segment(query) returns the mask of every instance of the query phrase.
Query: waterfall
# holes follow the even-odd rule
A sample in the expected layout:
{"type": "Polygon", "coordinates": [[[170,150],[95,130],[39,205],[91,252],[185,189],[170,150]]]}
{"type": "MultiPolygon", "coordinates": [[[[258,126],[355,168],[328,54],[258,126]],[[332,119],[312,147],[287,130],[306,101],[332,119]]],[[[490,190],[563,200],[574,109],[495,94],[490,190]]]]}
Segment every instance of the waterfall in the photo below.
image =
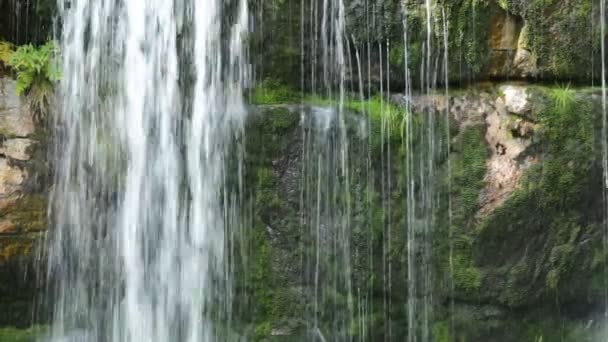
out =
{"type": "MultiPolygon", "coordinates": [[[[320,90],[334,103],[333,109],[316,108],[302,111],[302,125],[304,146],[302,172],[302,209],[305,218],[303,223],[307,231],[310,247],[306,253],[305,267],[307,276],[312,284],[312,306],[309,310],[311,339],[347,340],[350,326],[355,314],[353,295],[350,240],[351,230],[351,212],[349,154],[349,144],[345,121],[344,108],[346,84],[345,13],[343,1],[311,0],[310,5],[311,15],[310,19],[312,51],[310,87],[313,94],[320,90]],[[323,80],[322,89],[317,89],[317,79],[323,80]],[[321,322],[330,322],[330,325],[321,326],[321,322]],[[341,296],[345,300],[336,300],[336,295],[341,296]],[[320,8],[320,19],[315,15],[320,8]],[[320,77],[315,74],[321,72],[320,77]]],[[[306,54],[302,52],[303,63],[306,54]]],[[[305,22],[304,16],[300,19],[305,22]]]]}
{"type": "Polygon", "coordinates": [[[226,150],[241,130],[245,113],[241,96],[243,84],[248,78],[244,40],[248,27],[247,1],[199,1],[133,0],[121,2],[110,0],[58,1],[62,23],[63,79],[60,86],[60,109],[53,126],[57,142],[55,174],[51,213],[54,229],[48,233],[50,296],[52,315],[52,341],[205,341],[226,340],[230,308],[231,276],[227,258],[230,207],[225,185],[226,150]]]}
{"type": "MultiPolygon", "coordinates": [[[[608,109],[607,111],[608,103],[606,81],[606,25],[606,0],[600,0],[600,29],[601,51],[601,76],[602,98],[602,133],[601,137],[602,141],[602,157],[603,179],[604,185],[603,189],[604,211],[604,249],[608,248],[608,109]]],[[[605,317],[608,317],[608,284],[604,284],[605,311],[604,312],[605,317]]]]}

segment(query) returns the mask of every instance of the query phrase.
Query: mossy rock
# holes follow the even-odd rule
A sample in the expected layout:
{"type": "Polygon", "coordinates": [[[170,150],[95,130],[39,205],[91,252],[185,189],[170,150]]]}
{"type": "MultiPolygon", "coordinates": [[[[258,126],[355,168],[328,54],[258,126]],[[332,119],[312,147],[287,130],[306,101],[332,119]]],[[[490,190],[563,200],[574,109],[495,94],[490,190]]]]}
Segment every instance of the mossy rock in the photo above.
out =
{"type": "Polygon", "coordinates": [[[0,342],[34,342],[46,336],[48,332],[48,327],[44,326],[33,326],[26,329],[20,329],[13,327],[4,327],[0,328],[0,342]]]}

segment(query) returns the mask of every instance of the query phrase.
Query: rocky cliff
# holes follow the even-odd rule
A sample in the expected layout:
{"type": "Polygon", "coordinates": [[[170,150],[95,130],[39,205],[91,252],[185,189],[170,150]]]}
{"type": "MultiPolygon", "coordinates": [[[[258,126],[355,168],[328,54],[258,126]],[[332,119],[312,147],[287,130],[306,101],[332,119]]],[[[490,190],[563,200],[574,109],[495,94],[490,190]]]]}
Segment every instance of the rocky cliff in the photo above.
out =
{"type": "Polygon", "coordinates": [[[48,176],[49,165],[46,153],[46,138],[45,129],[41,123],[35,123],[25,100],[17,96],[15,81],[9,78],[0,78],[0,85],[0,297],[0,303],[4,309],[0,315],[0,325],[11,325],[26,326],[32,323],[34,294],[40,290],[36,275],[35,258],[42,235],[47,227],[47,194],[49,190],[48,176]]]}
{"type": "MultiPolygon", "coordinates": [[[[442,74],[446,37],[450,82],[462,86],[482,80],[507,80],[524,79],[538,81],[552,81],[556,80],[586,83],[592,80],[600,81],[600,66],[599,1],[537,0],[530,1],[512,0],[456,0],[458,1],[436,1],[430,13],[436,22],[432,36],[433,55],[431,59],[438,67],[438,75],[442,74]]],[[[407,52],[411,78],[415,81],[420,79],[420,64],[424,57],[426,40],[426,14],[425,1],[408,1],[405,10],[399,0],[375,1],[372,9],[367,1],[347,0],[345,4],[348,44],[345,48],[350,86],[357,88],[360,75],[366,90],[368,83],[377,91],[390,70],[390,89],[403,89],[405,56],[407,52]],[[404,26],[402,18],[406,12],[408,49],[404,49],[404,26]]],[[[305,89],[310,89],[313,75],[318,74],[317,79],[322,80],[320,37],[313,39],[320,31],[320,17],[315,20],[308,5],[302,10],[298,1],[252,1],[253,12],[260,25],[252,40],[252,51],[263,57],[255,60],[256,78],[261,79],[274,79],[297,89],[301,87],[300,69],[305,68],[305,89]],[[299,53],[304,46],[304,54],[299,53]],[[302,24],[304,33],[302,42],[302,24]],[[301,13],[307,14],[303,19],[301,13]]]]}
{"type": "MultiPolygon", "coordinates": [[[[591,341],[601,326],[598,321],[602,305],[605,260],[602,242],[601,152],[600,143],[601,113],[598,89],[483,84],[446,95],[414,96],[411,105],[414,118],[434,113],[439,124],[449,112],[450,127],[449,164],[441,147],[436,149],[438,174],[436,211],[431,241],[418,247],[430,253],[433,333],[436,342],[457,339],[469,341],[531,341],[540,338],[550,341],[591,341]]],[[[379,139],[381,122],[368,112],[350,111],[349,160],[350,180],[348,194],[352,204],[348,236],[333,237],[323,234],[324,223],[319,233],[305,216],[315,212],[328,215],[327,208],[317,209],[307,207],[307,157],[315,143],[305,123],[318,116],[313,107],[276,105],[258,108],[246,132],[247,184],[253,184],[251,242],[246,269],[252,270],[244,290],[251,300],[242,317],[254,327],[255,336],[285,336],[288,340],[310,325],[317,310],[325,339],[336,339],[340,336],[340,318],[332,316],[332,308],[339,307],[348,312],[349,290],[355,307],[365,308],[367,333],[358,324],[347,326],[348,333],[375,340],[406,335],[407,315],[402,309],[407,297],[406,218],[403,133],[399,128],[379,139]],[[329,259],[324,262],[337,267],[328,273],[321,272],[322,303],[314,305],[316,279],[311,274],[315,258],[306,247],[318,236],[333,242],[324,247],[322,254],[348,242],[348,262],[329,259]],[[353,117],[367,118],[375,138],[370,138],[353,117]],[[341,267],[352,269],[350,289],[342,282],[341,267]]],[[[402,95],[392,95],[396,109],[405,104],[402,95]]],[[[347,103],[348,108],[371,108],[370,104],[347,103]]],[[[313,170],[325,168],[312,159],[313,170]]],[[[332,220],[331,229],[340,229],[340,223],[332,220]]],[[[447,147],[441,136],[436,145],[447,147]]],[[[438,126],[439,137],[446,129],[438,126]]]]}
{"type": "MultiPolygon", "coordinates": [[[[601,155],[601,113],[598,89],[581,87],[599,79],[599,54],[598,1],[536,0],[473,0],[439,1],[431,14],[447,24],[434,30],[434,58],[440,66],[447,33],[451,94],[417,95],[408,104],[401,94],[406,52],[417,85],[423,49],[423,1],[408,1],[408,50],[404,48],[400,1],[392,0],[376,1],[375,11],[365,11],[365,1],[346,0],[348,40],[348,78],[350,90],[358,91],[357,57],[361,57],[362,77],[372,96],[381,84],[380,70],[390,70],[391,99],[347,100],[347,128],[337,127],[333,102],[328,99],[303,99],[289,89],[311,88],[313,75],[319,75],[319,49],[313,46],[314,28],[309,19],[308,1],[250,1],[257,25],[251,40],[255,78],[277,88],[265,96],[254,98],[239,150],[243,165],[229,165],[243,174],[241,235],[230,259],[235,270],[234,320],[240,323],[238,334],[254,339],[297,340],[318,322],[317,335],[331,341],[341,336],[356,336],[369,340],[401,340],[407,333],[408,264],[407,199],[407,153],[429,153],[428,127],[436,128],[433,152],[426,155],[436,168],[433,229],[412,255],[426,262],[414,265],[427,282],[415,288],[418,301],[430,309],[429,332],[433,341],[590,341],[596,338],[606,297],[601,155]],[[406,150],[404,117],[411,117],[412,150],[406,150]],[[540,85],[539,81],[554,81],[562,86],[540,85]]],[[[25,100],[16,96],[14,80],[6,77],[0,80],[0,307],[0,325],[25,326],[31,324],[34,301],[42,286],[34,271],[39,243],[47,226],[47,195],[50,190],[47,151],[48,140],[43,123],[35,122],[25,100]]],[[[0,33],[10,38],[16,25],[0,26],[0,33]]],[[[10,5],[0,1],[0,9],[10,5]]]]}

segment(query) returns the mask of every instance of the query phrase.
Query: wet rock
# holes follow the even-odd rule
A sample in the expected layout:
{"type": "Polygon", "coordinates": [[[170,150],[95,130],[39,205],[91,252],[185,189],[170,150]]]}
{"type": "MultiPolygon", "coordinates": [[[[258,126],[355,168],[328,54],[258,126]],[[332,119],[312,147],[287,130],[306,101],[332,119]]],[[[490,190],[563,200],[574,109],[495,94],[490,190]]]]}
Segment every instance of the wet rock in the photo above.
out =
{"type": "Polygon", "coordinates": [[[486,115],[486,141],[492,150],[491,157],[486,161],[487,171],[485,179],[486,185],[480,196],[480,208],[477,217],[485,217],[503,204],[518,187],[525,170],[535,159],[531,157],[524,157],[525,163],[521,162],[522,157],[532,142],[531,137],[534,130],[534,124],[522,118],[512,115],[512,110],[521,113],[527,112],[529,105],[525,88],[513,86],[500,87],[505,95],[496,99],[495,110],[486,115]]]}
{"type": "Polygon", "coordinates": [[[0,158],[0,209],[1,209],[14,202],[22,195],[23,185],[28,175],[26,171],[16,166],[11,166],[6,158],[0,158]]]}
{"type": "Polygon", "coordinates": [[[525,116],[529,115],[532,108],[530,101],[530,97],[527,91],[526,87],[522,86],[510,85],[500,86],[499,90],[503,96],[504,107],[509,113],[521,116],[525,116]]]}
{"type": "Polygon", "coordinates": [[[0,298],[4,299],[0,305],[6,308],[9,314],[0,314],[0,325],[22,325],[31,323],[32,306],[37,280],[33,279],[35,272],[31,272],[31,268],[34,263],[35,246],[41,237],[40,232],[46,228],[46,192],[48,188],[46,177],[47,160],[43,160],[46,154],[39,149],[47,146],[42,141],[44,134],[35,135],[36,127],[26,102],[16,94],[16,81],[8,78],[0,78],[0,280],[5,286],[0,287],[0,298]]]}
{"type": "Polygon", "coordinates": [[[490,56],[489,67],[487,71],[487,76],[502,78],[510,76],[513,71],[513,62],[518,46],[518,42],[523,24],[522,18],[501,9],[496,9],[495,13],[492,17],[489,32],[489,38],[490,56]]]}
{"type": "Polygon", "coordinates": [[[34,133],[35,129],[34,120],[27,107],[27,104],[16,94],[16,81],[6,78],[0,78],[0,135],[11,137],[25,137],[34,133]]]}
{"type": "Polygon", "coordinates": [[[0,145],[0,154],[3,154],[9,158],[22,161],[26,161],[31,159],[31,156],[28,152],[28,148],[36,142],[30,139],[24,138],[16,138],[14,139],[8,139],[0,145]]]}

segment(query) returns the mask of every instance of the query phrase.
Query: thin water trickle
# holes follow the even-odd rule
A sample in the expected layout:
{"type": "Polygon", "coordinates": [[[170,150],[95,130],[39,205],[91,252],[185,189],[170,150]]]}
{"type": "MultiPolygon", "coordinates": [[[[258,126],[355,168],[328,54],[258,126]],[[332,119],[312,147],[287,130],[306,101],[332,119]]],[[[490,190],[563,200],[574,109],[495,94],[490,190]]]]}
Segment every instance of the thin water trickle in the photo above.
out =
{"type": "MultiPolygon", "coordinates": [[[[606,4],[606,0],[602,0],[600,3],[600,29],[601,51],[601,76],[602,98],[602,156],[603,178],[604,185],[603,189],[604,211],[604,249],[608,249],[608,104],[606,80],[606,4]]],[[[605,317],[608,317],[608,284],[604,284],[604,293],[605,305],[604,313],[605,317]]]]}
{"type": "Polygon", "coordinates": [[[225,191],[225,152],[242,125],[245,113],[241,97],[242,87],[247,78],[246,52],[243,41],[248,28],[247,2],[243,0],[230,7],[220,0],[200,2],[151,0],[143,1],[79,0],[59,3],[63,26],[61,37],[63,60],[63,79],[60,86],[60,110],[54,125],[57,142],[56,156],[57,160],[51,210],[54,228],[48,235],[50,298],[52,309],[52,341],[204,341],[225,340],[231,294],[231,280],[226,237],[234,220],[229,212],[236,203],[225,191]],[[226,21],[227,11],[233,11],[230,22],[226,21]],[[182,75],[194,75],[189,82],[182,75]]]}

